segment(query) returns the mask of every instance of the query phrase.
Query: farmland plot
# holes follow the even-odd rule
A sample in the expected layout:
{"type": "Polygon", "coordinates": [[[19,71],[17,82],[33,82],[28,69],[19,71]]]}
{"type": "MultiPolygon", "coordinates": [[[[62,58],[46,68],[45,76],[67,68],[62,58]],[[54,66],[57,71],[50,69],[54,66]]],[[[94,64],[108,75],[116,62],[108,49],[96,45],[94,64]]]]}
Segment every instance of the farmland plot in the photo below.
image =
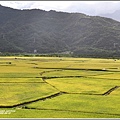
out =
{"type": "Polygon", "coordinates": [[[120,60],[106,59],[82,58],[70,58],[48,57],[1,57],[0,60],[0,118],[120,118],[120,107],[119,103],[120,95],[120,60]],[[9,111],[11,110],[15,110],[9,114],[1,113],[4,111],[9,111]]]}

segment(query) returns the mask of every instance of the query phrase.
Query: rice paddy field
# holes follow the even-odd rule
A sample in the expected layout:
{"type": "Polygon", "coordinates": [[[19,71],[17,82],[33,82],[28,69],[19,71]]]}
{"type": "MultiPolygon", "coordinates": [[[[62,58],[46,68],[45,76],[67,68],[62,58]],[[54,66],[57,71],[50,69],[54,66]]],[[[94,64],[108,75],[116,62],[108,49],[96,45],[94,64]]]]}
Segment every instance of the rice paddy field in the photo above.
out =
{"type": "Polygon", "coordinates": [[[106,59],[84,58],[75,58],[53,57],[0,57],[0,118],[120,118],[120,59],[106,59]]]}

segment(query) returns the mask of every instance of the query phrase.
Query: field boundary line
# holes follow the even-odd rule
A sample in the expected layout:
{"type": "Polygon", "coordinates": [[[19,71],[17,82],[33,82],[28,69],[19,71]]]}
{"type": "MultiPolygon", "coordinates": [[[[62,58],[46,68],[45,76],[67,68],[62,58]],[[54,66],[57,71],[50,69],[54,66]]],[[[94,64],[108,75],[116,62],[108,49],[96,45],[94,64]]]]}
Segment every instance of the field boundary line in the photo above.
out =
{"type": "Polygon", "coordinates": [[[120,114],[107,113],[97,112],[91,112],[87,111],[73,110],[69,110],[57,109],[53,109],[41,108],[37,108],[27,107],[27,106],[23,109],[29,109],[42,110],[48,110],[57,111],[61,111],[65,112],[63,111],[68,112],[75,112],[88,113],[99,114],[112,115],[120,116],[120,114]]]}
{"type": "Polygon", "coordinates": [[[6,83],[4,84],[9,83],[7,84],[12,83],[17,83],[15,84],[24,83],[46,83],[44,82],[0,82],[0,84],[4,83],[2,84],[6,83]]]}
{"type": "Polygon", "coordinates": [[[13,105],[4,106],[0,105],[0,108],[11,108],[23,106],[28,104],[36,102],[41,100],[44,101],[44,100],[53,98],[61,95],[65,93],[62,92],[59,92],[45,97],[44,97],[33,100],[21,103],[13,105]]]}
{"type": "Polygon", "coordinates": [[[110,94],[114,91],[120,87],[120,86],[116,86],[110,89],[104,93],[102,95],[106,96],[110,94]]]}

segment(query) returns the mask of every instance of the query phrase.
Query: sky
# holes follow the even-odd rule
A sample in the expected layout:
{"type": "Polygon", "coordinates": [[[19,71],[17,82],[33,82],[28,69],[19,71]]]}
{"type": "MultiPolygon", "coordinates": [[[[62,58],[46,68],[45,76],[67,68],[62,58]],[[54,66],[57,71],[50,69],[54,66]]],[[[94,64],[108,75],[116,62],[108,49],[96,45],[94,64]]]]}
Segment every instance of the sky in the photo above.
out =
{"type": "Polygon", "coordinates": [[[75,12],[84,13],[88,15],[98,15],[102,14],[111,13],[115,12],[116,10],[120,10],[120,1],[0,1],[0,3],[1,5],[17,9],[22,9],[20,10],[27,9],[36,9],[34,8],[38,9],[47,10],[45,11],[53,10],[67,12],[75,12]]]}

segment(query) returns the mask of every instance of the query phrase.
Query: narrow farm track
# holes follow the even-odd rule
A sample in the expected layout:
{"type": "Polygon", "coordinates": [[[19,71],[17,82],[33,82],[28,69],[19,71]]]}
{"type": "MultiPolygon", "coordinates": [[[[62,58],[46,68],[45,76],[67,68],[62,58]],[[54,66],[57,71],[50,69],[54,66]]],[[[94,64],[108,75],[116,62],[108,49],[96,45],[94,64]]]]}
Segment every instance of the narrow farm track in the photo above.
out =
{"type": "Polygon", "coordinates": [[[113,73],[101,73],[103,74],[98,74],[92,75],[88,75],[88,77],[91,76],[95,76],[102,75],[106,75],[115,74],[113,73]]]}
{"type": "Polygon", "coordinates": [[[45,73],[53,72],[58,71],[62,71],[62,69],[58,70],[54,70],[48,71],[44,71],[40,73],[41,76],[45,73]]]}
{"type": "Polygon", "coordinates": [[[23,109],[29,109],[42,110],[47,110],[45,111],[49,110],[54,111],[58,111],[69,112],[73,112],[86,113],[99,114],[110,115],[114,116],[112,115],[119,116],[120,116],[120,114],[115,114],[109,113],[95,112],[82,111],[78,110],[70,110],[56,109],[52,109],[38,108],[26,107],[23,109]]]}
{"type": "Polygon", "coordinates": [[[42,78],[40,77],[0,77],[1,78],[42,78]]]}
{"type": "MultiPolygon", "coordinates": [[[[44,82],[54,88],[60,92],[60,90],[56,87],[46,81],[47,78],[45,77],[41,77],[43,81],[44,82]]],[[[54,70],[48,71],[44,71],[40,73],[41,76],[46,73],[50,72],[59,71],[63,71],[61,69],[59,70],[54,70]]]]}
{"type": "Polygon", "coordinates": [[[116,86],[110,89],[106,92],[101,95],[104,95],[105,96],[110,94],[115,90],[119,88],[120,86],[116,86]]]}
{"type": "Polygon", "coordinates": [[[75,78],[86,77],[84,76],[55,76],[51,77],[41,77],[46,80],[49,79],[62,78],[75,78]]]}
{"type": "Polygon", "coordinates": [[[15,84],[24,83],[31,83],[29,84],[34,83],[46,83],[44,82],[0,82],[0,84],[5,83],[5,84],[8,83],[8,84],[11,83],[17,83],[15,84]]]}
{"type": "MultiPolygon", "coordinates": [[[[101,79],[106,80],[118,80],[120,79],[116,79],[112,78],[114,79],[106,78],[101,78],[97,77],[99,78],[91,77],[92,76],[94,75],[91,75],[90,77],[90,75],[86,76],[58,76],[46,77],[40,77],[42,78],[48,80],[46,79],[50,79],[63,78],[88,78],[95,79],[99,79],[103,80],[101,79]]],[[[105,73],[104,75],[106,75],[105,73]]]]}
{"type": "Polygon", "coordinates": [[[87,95],[101,95],[103,94],[99,94],[89,93],[81,93],[73,92],[69,92],[61,91],[65,94],[74,94],[87,95]]]}
{"type": "MultiPolygon", "coordinates": [[[[107,78],[102,78],[96,77],[98,78],[91,76],[84,76],[84,78],[89,78],[93,79],[106,80],[117,80],[118,81],[119,80],[120,82],[120,79],[111,78],[113,79],[107,78]]],[[[105,75],[106,75],[106,74],[105,73],[105,75]]]]}
{"type": "Polygon", "coordinates": [[[21,103],[13,105],[7,106],[0,106],[0,108],[10,108],[19,107],[32,103],[39,101],[43,101],[48,99],[52,99],[53,98],[61,95],[65,93],[59,92],[45,97],[39,98],[34,100],[21,103]]]}
{"type": "Polygon", "coordinates": [[[44,82],[57,90],[60,91],[58,88],[49,83],[44,79],[43,80],[44,82]]]}
{"type": "MultiPolygon", "coordinates": [[[[111,71],[111,70],[103,70],[103,69],[88,69],[88,68],[69,68],[69,66],[65,68],[47,68],[47,67],[32,67],[37,69],[54,69],[55,70],[55,69],[58,70],[59,69],[59,70],[88,70],[88,71],[106,71],[106,72],[115,72],[115,71],[111,71]]],[[[120,72],[119,70],[118,72],[120,72]]],[[[116,71],[117,72],[117,71],[116,71]]]]}

